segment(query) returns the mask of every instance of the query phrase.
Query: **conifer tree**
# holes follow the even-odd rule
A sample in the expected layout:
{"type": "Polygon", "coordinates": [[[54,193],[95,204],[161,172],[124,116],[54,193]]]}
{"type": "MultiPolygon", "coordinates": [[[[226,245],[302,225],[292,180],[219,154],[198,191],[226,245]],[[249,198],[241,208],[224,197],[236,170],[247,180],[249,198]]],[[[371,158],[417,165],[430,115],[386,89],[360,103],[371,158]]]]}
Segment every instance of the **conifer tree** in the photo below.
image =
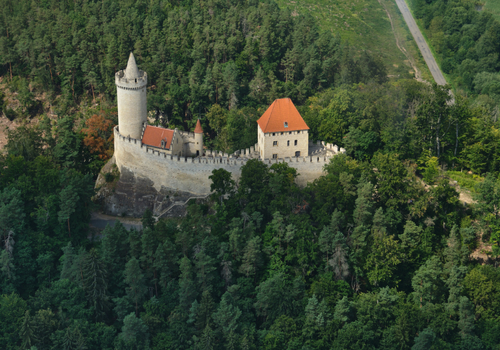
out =
{"type": "Polygon", "coordinates": [[[193,270],[191,261],[186,257],[182,257],[179,262],[180,273],[179,282],[179,307],[186,313],[196,297],[197,293],[196,287],[194,281],[193,270]]]}
{"type": "Polygon", "coordinates": [[[104,264],[98,255],[96,250],[93,248],[86,256],[82,268],[83,268],[84,282],[85,289],[89,303],[94,308],[94,315],[95,323],[104,320],[109,309],[109,298],[107,290],[107,273],[104,264]]]}
{"type": "Polygon", "coordinates": [[[129,299],[134,303],[137,317],[139,314],[139,307],[142,303],[145,297],[147,292],[147,288],[144,282],[144,275],[140,267],[139,262],[135,257],[132,257],[127,263],[125,267],[124,276],[125,281],[128,286],[126,289],[126,292],[129,299]]]}
{"type": "Polygon", "coordinates": [[[19,335],[20,335],[22,343],[22,347],[25,349],[29,349],[33,345],[35,345],[37,341],[36,332],[36,327],[34,321],[31,316],[29,310],[26,310],[21,327],[19,335]]]}

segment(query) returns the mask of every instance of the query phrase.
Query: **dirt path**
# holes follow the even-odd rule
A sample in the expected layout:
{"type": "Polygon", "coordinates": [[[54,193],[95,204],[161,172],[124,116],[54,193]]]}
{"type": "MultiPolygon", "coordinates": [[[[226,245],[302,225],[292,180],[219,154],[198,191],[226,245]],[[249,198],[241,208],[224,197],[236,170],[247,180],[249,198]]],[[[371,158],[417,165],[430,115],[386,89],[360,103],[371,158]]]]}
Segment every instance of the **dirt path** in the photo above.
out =
{"type": "Polygon", "coordinates": [[[398,35],[395,29],[392,17],[390,13],[386,7],[381,1],[382,0],[378,0],[379,4],[383,7],[389,19],[391,26],[391,28],[395,38],[396,44],[398,48],[406,57],[415,73],[415,79],[418,81],[422,82],[426,82],[426,81],[422,79],[421,73],[418,69],[414,59],[413,56],[408,53],[408,52],[400,42],[398,35]]]}
{"type": "Polygon", "coordinates": [[[396,0],[396,3],[410,31],[413,36],[422,55],[434,79],[438,85],[446,85],[446,81],[431,51],[415,21],[408,7],[404,0],[396,0]]]}
{"type": "Polygon", "coordinates": [[[91,216],[90,225],[98,229],[104,229],[107,225],[114,226],[117,221],[121,222],[126,229],[129,230],[132,228],[134,228],[138,230],[142,229],[142,224],[141,219],[129,218],[111,216],[103,214],[97,212],[93,212],[91,216]]]}

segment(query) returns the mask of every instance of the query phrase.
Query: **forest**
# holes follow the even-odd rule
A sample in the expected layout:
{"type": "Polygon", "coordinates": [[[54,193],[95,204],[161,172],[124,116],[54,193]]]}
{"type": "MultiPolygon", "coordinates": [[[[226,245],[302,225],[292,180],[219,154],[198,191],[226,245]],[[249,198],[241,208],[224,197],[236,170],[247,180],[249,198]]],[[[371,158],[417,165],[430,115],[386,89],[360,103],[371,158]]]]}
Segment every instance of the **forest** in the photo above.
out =
{"type": "Polygon", "coordinates": [[[500,45],[500,22],[478,2],[467,0],[454,0],[450,1],[438,0],[411,0],[412,8],[415,16],[419,19],[430,42],[443,70],[458,88],[479,95],[487,95],[498,103],[500,96],[500,67],[499,63],[500,45]]]}
{"type": "MultiPolygon", "coordinates": [[[[500,124],[495,90],[448,93],[449,88],[415,81],[410,76],[388,77],[383,61],[366,51],[355,50],[337,35],[318,30],[313,17],[294,14],[270,1],[98,1],[0,0],[0,41],[1,111],[20,126],[10,131],[0,162],[0,347],[7,349],[106,349],[113,350],[152,349],[500,349],[500,274],[497,269],[500,252],[500,124]],[[99,232],[89,226],[91,213],[100,209],[94,201],[96,176],[113,153],[112,127],[116,124],[114,73],[124,67],[131,50],[149,77],[148,104],[152,123],[191,131],[197,118],[201,118],[208,147],[226,151],[248,147],[256,142],[256,121],[275,98],[291,97],[309,126],[311,139],[335,143],[347,149],[325,167],[324,175],[302,189],[295,184],[296,170],[283,163],[269,166],[254,158],[244,165],[238,183],[222,168],[211,173],[213,195],[204,203],[190,203],[185,218],[155,220],[150,210],[144,213],[141,230],[128,230],[118,222],[99,232]]],[[[488,34],[496,24],[486,13],[471,13],[464,27],[488,17],[488,34]]],[[[423,12],[452,5],[437,1],[419,4],[423,12]]],[[[116,181],[112,174],[105,181],[116,181]]]]}

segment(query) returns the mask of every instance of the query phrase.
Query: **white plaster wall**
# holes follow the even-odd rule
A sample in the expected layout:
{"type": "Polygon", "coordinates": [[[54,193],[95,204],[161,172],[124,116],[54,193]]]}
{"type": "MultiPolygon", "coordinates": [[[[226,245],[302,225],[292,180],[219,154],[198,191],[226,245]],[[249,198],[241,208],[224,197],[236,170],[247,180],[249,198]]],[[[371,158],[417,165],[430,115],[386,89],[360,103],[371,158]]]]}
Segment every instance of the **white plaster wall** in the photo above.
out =
{"type": "Polygon", "coordinates": [[[184,150],[183,155],[188,156],[195,156],[197,149],[200,153],[200,156],[203,152],[203,143],[202,134],[197,134],[190,132],[179,132],[180,136],[181,134],[183,139],[184,145],[184,150]]]}
{"type": "Polygon", "coordinates": [[[196,151],[200,152],[199,153],[199,155],[203,155],[203,134],[199,133],[195,133],[194,138],[194,150],[193,155],[196,155],[196,151]]]}
{"type": "Polygon", "coordinates": [[[261,159],[265,159],[267,157],[264,157],[264,152],[265,146],[264,148],[265,139],[265,135],[261,129],[259,124],[258,126],[258,143],[257,141],[259,148],[259,154],[261,158],[261,159]]]}
{"type": "Polygon", "coordinates": [[[172,155],[176,156],[180,154],[182,156],[184,152],[183,145],[183,141],[184,143],[182,136],[176,128],[174,134],[170,147],[172,155]]]}
{"type": "Polygon", "coordinates": [[[268,133],[264,134],[263,148],[264,149],[262,158],[272,158],[273,154],[278,154],[278,158],[295,157],[295,152],[300,150],[300,155],[303,157],[308,155],[308,130],[303,130],[301,131],[284,132],[274,133],[268,133]],[[278,142],[278,146],[273,146],[274,141],[278,142]],[[297,140],[297,146],[293,145],[295,140],[297,140]],[[290,145],[288,146],[286,141],[290,141],[290,145]]]}
{"type": "Polygon", "coordinates": [[[120,128],[120,133],[124,136],[129,136],[135,139],[140,139],[141,137],[143,123],[147,121],[147,110],[146,87],[136,90],[127,90],[117,86],[118,121],[120,128]]]}

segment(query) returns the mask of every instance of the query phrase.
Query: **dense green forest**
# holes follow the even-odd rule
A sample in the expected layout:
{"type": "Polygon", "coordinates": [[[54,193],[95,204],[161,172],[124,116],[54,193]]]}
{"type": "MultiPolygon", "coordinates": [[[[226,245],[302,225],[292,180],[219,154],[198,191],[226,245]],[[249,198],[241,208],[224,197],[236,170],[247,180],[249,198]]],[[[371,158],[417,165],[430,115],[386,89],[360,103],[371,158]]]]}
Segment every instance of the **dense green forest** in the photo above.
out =
{"type": "Polygon", "coordinates": [[[319,89],[346,83],[386,79],[384,65],[365,51],[352,55],[349,46],[342,44],[339,37],[326,32],[320,34],[313,17],[293,16],[286,10],[280,10],[275,3],[264,1],[145,1],[24,1],[2,0],[0,23],[0,60],[3,76],[23,76],[59,98],[54,102],[60,112],[65,113],[69,105],[79,100],[82,95],[93,96],[99,93],[115,96],[114,73],[125,67],[130,50],[134,52],[141,68],[147,72],[149,77],[148,108],[164,118],[164,124],[188,127],[193,114],[205,113],[208,107],[216,103],[230,109],[270,102],[284,93],[297,101],[303,101],[319,89]]]}
{"type": "Polygon", "coordinates": [[[498,103],[500,99],[500,67],[499,63],[500,45],[500,23],[491,12],[485,10],[481,4],[475,1],[465,0],[412,0],[411,2],[414,13],[418,19],[421,19],[423,26],[433,48],[441,62],[443,72],[449,74],[457,88],[460,88],[478,95],[488,95],[498,103]]]}
{"type": "Polygon", "coordinates": [[[8,143],[0,159],[0,348],[14,349],[500,349],[500,278],[496,258],[500,253],[500,129],[496,96],[491,91],[476,99],[456,93],[452,104],[447,88],[406,79],[388,81],[383,63],[368,52],[354,50],[337,36],[319,31],[313,19],[281,10],[272,2],[243,1],[2,1],[0,23],[0,72],[3,82],[19,101],[19,108],[11,110],[8,93],[0,99],[3,113],[22,124],[8,134],[8,143]],[[98,233],[88,227],[91,213],[99,208],[93,203],[95,177],[112,152],[111,128],[116,122],[114,72],[123,68],[130,50],[149,77],[148,104],[158,123],[190,129],[201,116],[207,144],[222,150],[240,149],[256,143],[256,120],[276,97],[292,97],[310,128],[311,137],[344,146],[348,153],[334,157],[321,177],[303,189],[295,185],[296,171],[281,163],[269,167],[256,159],[245,163],[238,183],[221,168],[211,175],[213,195],[203,204],[192,203],[185,218],[154,221],[151,212],[144,213],[142,231],[127,230],[119,223],[98,233]],[[100,106],[92,116],[78,112],[78,106],[95,99],[100,106]],[[56,116],[48,116],[36,94],[44,91],[56,116]],[[457,193],[468,189],[475,200],[464,204],[457,193]],[[36,116],[36,125],[21,123],[36,116]]]}

